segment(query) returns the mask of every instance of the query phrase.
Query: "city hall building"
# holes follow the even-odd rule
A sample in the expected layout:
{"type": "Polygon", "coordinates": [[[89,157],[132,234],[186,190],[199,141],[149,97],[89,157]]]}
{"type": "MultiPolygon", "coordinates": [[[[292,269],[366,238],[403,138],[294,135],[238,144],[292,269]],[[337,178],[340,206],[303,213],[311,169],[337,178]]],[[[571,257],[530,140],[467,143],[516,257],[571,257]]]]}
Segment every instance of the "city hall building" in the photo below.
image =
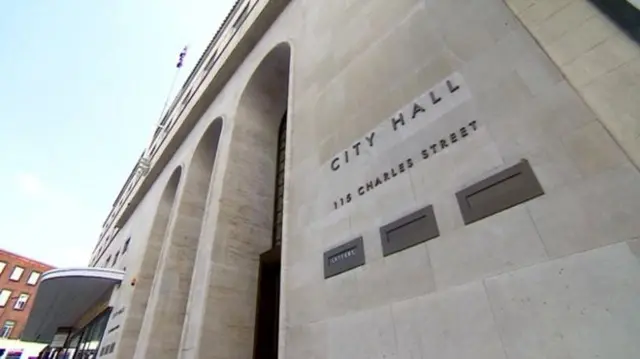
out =
{"type": "Polygon", "coordinates": [[[640,359],[640,13],[637,0],[240,0],[234,6],[162,120],[107,217],[88,268],[55,270],[44,274],[23,339],[49,343],[42,357],[141,359],[263,359],[478,358],[495,359],[570,358],[640,359]]]}

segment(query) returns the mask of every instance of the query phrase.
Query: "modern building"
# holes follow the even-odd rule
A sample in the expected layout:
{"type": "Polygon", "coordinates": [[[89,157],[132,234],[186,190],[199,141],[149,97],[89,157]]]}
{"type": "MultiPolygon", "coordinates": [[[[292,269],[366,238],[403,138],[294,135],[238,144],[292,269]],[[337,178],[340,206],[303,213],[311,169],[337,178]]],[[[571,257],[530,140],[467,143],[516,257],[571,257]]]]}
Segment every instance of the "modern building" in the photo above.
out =
{"type": "Polygon", "coordinates": [[[33,301],[42,273],[53,269],[52,266],[0,249],[0,339],[19,339],[33,305],[33,301]]]}
{"type": "Polygon", "coordinates": [[[632,359],[640,357],[640,102],[640,12],[628,1],[548,0],[238,0],[191,73],[117,197],[103,227],[88,268],[51,271],[45,275],[24,338],[52,343],[50,356],[74,353],[76,358],[231,359],[268,358],[306,359],[423,358],[585,358],[632,359]]]}

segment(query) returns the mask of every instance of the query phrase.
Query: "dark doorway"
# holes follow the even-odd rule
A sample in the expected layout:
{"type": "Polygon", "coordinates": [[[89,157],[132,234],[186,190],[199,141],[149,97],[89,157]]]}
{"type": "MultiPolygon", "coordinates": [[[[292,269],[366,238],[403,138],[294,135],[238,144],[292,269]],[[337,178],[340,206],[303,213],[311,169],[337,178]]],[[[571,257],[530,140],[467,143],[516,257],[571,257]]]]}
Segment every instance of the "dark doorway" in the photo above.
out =
{"type": "Polygon", "coordinates": [[[277,359],[278,353],[279,311],[280,277],[281,266],[280,255],[280,247],[277,247],[261,255],[258,284],[258,290],[256,314],[256,320],[254,344],[254,359],[277,359]]]}
{"type": "Polygon", "coordinates": [[[284,190],[286,139],[286,111],[280,122],[278,134],[276,164],[276,170],[274,204],[272,238],[272,248],[260,256],[257,298],[255,331],[254,336],[254,359],[278,359],[279,311],[279,304],[281,269],[281,251],[282,235],[284,190]]]}
{"type": "Polygon", "coordinates": [[[627,0],[590,0],[597,8],[607,16],[624,32],[632,39],[640,45],[640,10],[635,7],[627,0]]]}

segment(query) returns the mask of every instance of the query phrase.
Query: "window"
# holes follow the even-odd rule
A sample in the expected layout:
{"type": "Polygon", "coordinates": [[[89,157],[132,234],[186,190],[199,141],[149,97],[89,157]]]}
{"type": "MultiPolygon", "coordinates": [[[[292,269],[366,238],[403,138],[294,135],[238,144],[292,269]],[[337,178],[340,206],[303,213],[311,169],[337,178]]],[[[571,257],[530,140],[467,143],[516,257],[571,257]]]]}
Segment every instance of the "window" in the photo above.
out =
{"type": "MultiPolygon", "coordinates": [[[[154,132],[153,139],[154,142],[157,137],[158,137],[162,130],[162,126],[158,126],[154,132]]],[[[120,200],[121,202],[123,199],[123,197],[121,197],[120,200]]]]}
{"type": "Polygon", "coordinates": [[[109,256],[108,256],[105,263],[105,267],[108,267],[109,266],[111,262],[111,258],[113,257],[109,256]]]}
{"type": "Polygon", "coordinates": [[[1,330],[0,331],[0,338],[9,338],[14,327],[15,327],[15,323],[14,321],[6,320],[1,330]]]}
{"type": "Polygon", "coordinates": [[[130,236],[125,242],[123,247],[122,252],[123,254],[127,252],[130,242],[131,238],[130,236]]]}
{"type": "Polygon", "coordinates": [[[25,307],[29,298],[29,294],[23,293],[18,297],[18,298],[14,306],[14,309],[19,310],[23,310],[25,307]]]}
{"type": "Polygon", "coordinates": [[[218,50],[215,50],[213,54],[207,63],[204,69],[205,72],[209,72],[211,70],[215,63],[217,59],[218,55],[218,50]]]}
{"type": "Polygon", "coordinates": [[[117,263],[120,253],[120,251],[117,251],[114,257],[114,260],[112,266],[115,266],[117,263]]]}
{"type": "Polygon", "coordinates": [[[30,285],[36,285],[38,281],[41,274],[42,273],[40,273],[36,271],[32,271],[27,280],[27,284],[30,285]]]}
{"type": "Polygon", "coordinates": [[[11,275],[9,279],[13,281],[19,281],[25,269],[19,266],[15,266],[11,275]]]}
{"type": "Polygon", "coordinates": [[[4,262],[0,261],[0,275],[2,274],[6,266],[6,262],[4,262]]]}
{"type": "Polygon", "coordinates": [[[153,145],[150,152],[150,157],[153,157],[158,149],[159,145],[159,143],[157,143],[153,145]]]}
{"type": "Polygon", "coordinates": [[[233,25],[233,28],[236,29],[240,27],[249,14],[249,10],[250,2],[248,1],[246,5],[236,19],[233,25]]]}
{"type": "Polygon", "coordinates": [[[4,290],[0,291],[0,307],[4,307],[7,303],[9,300],[12,293],[12,291],[11,290],[3,289],[4,290]]]}
{"type": "Polygon", "coordinates": [[[275,211],[272,236],[273,246],[277,246],[281,245],[282,235],[283,204],[285,168],[286,136],[287,127],[286,124],[286,120],[287,114],[285,113],[280,123],[278,139],[276,177],[276,184],[274,209],[275,211]]]}
{"type": "Polygon", "coordinates": [[[192,96],[193,89],[190,89],[184,97],[181,103],[183,104],[181,105],[186,105],[190,100],[192,96]]]}

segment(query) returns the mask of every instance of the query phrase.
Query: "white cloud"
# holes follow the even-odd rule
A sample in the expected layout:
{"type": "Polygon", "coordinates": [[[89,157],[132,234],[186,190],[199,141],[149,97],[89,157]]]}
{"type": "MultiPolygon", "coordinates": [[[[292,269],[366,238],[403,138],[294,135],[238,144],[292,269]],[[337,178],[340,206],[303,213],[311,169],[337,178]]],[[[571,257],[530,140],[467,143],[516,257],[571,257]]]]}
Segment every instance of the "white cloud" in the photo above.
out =
{"type": "Polygon", "coordinates": [[[41,197],[44,193],[45,189],[42,182],[36,175],[28,173],[20,173],[15,176],[15,181],[18,188],[22,193],[30,197],[35,198],[41,197]]]}
{"type": "Polygon", "coordinates": [[[68,207],[68,208],[75,207],[79,207],[79,204],[74,199],[63,192],[44,183],[40,178],[40,177],[32,173],[26,172],[20,172],[14,178],[15,184],[21,193],[29,197],[54,204],[57,206],[68,207]]]}
{"type": "Polygon", "coordinates": [[[19,197],[31,199],[31,202],[18,199],[13,210],[14,220],[4,222],[0,217],[0,225],[5,231],[6,238],[16,238],[2,245],[7,249],[46,263],[61,267],[72,266],[86,266],[93,248],[101,221],[101,216],[93,212],[75,197],[51,184],[41,180],[36,174],[25,171],[13,175],[13,186],[19,197]]]}

